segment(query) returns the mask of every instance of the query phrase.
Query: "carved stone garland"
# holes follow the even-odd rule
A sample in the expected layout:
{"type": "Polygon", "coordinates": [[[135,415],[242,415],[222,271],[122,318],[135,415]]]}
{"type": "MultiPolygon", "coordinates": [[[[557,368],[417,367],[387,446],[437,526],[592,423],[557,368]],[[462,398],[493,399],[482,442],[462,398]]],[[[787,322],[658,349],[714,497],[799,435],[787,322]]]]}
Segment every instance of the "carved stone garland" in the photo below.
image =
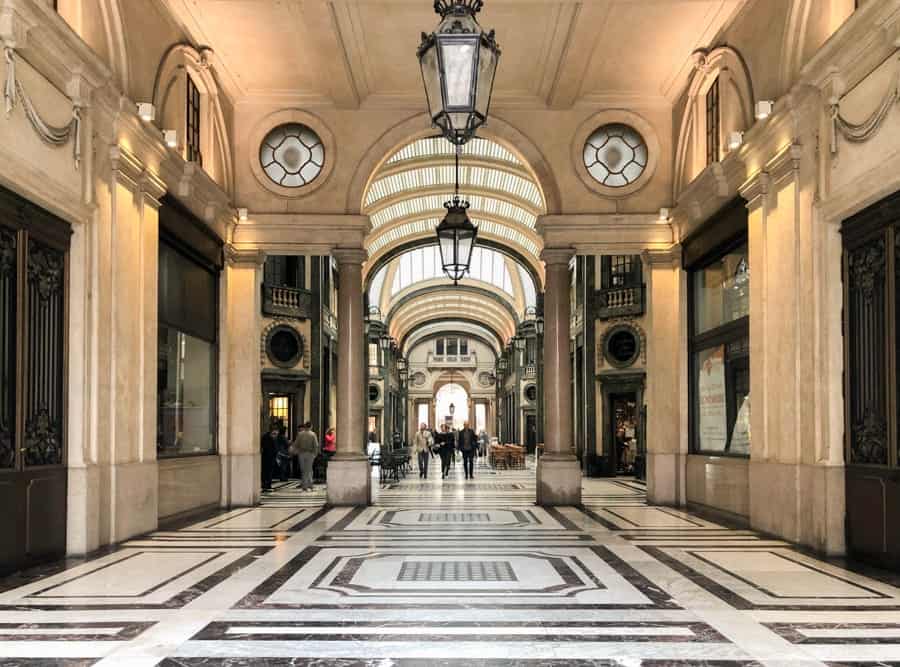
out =
{"type": "Polygon", "coordinates": [[[5,110],[8,117],[20,99],[27,118],[29,122],[42,141],[53,146],[63,146],[71,139],[73,143],[73,156],[76,170],[80,167],[81,153],[81,109],[78,105],[73,106],[71,122],[64,126],[55,126],[48,123],[41,117],[20,81],[16,78],[15,69],[15,51],[9,47],[4,47],[4,53],[6,64],[6,78],[4,88],[5,110]]]}
{"type": "Polygon", "coordinates": [[[875,134],[884,122],[892,107],[900,101],[900,66],[890,87],[881,103],[862,123],[852,123],[848,121],[841,115],[840,108],[841,99],[834,97],[830,100],[832,124],[831,151],[835,155],[838,150],[838,135],[843,136],[848,142],[859,143],[867,141],[875,134]]]}

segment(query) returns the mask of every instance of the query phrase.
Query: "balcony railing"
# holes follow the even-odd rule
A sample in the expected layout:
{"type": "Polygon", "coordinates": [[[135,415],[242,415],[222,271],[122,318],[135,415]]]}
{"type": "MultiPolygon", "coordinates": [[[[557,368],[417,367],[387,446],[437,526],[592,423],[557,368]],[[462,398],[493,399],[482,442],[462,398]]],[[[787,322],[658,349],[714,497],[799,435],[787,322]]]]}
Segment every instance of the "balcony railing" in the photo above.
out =
{"type": "Polygon", "coordinates": [[[434,367],[473,367],[477,366],[477,359],[475,354],[471,353],[464,355],[437,355],[433,353],[429,353],[427,361],[428,365],[434,367]]]}
{"type": "Polygon", "coordinates": [[[263,284],[263,314],[303,319],[310,319],[312,309],[312,293],[308,290],[297,288],[263,284]]]}
{"type": "Polygon", "coordinates": [[[598,291],[596,296],[597,310],[596,316],[600,319],[606,319],[623,316],[638,316],[644,314],[645,298],[645,289],[642,285],[637,287],[618,287],[598,291]]]}
{"type": "Polygon", "coordinates": [[[537,366],[534,364],[529,364],[525,366],[524,374],[524,378],[528,379],[537,377],[537,366]]]}

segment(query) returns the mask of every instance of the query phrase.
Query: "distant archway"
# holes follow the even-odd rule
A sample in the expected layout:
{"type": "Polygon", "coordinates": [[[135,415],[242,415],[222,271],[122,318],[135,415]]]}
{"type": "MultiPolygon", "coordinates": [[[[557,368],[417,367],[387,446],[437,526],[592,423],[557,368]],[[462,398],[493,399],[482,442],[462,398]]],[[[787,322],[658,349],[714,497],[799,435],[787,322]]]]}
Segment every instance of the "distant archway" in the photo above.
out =
{"type": "Polygon", "coordinates": [[[435,395],[436,423],[440,425],[447,424],[456,429],[461,428],[464,422],[469,421],[469,393],[458,383],[449,383],[440,387],[435,395]]]}

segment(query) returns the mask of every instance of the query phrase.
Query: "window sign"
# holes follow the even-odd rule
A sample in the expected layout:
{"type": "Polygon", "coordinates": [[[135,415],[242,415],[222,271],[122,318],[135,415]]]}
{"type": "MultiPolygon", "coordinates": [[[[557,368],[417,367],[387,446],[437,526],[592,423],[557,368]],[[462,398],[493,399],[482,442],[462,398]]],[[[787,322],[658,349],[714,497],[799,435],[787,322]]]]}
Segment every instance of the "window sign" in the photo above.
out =
{"type": "Polygon", "coordinates": [[[727,440],[727,408],[725,374],[725,349],[723,345],[700,352],[697,367],[697,397],[699,404],[699,416],[698,433],[701,451],[725,451],[727,440]]]}

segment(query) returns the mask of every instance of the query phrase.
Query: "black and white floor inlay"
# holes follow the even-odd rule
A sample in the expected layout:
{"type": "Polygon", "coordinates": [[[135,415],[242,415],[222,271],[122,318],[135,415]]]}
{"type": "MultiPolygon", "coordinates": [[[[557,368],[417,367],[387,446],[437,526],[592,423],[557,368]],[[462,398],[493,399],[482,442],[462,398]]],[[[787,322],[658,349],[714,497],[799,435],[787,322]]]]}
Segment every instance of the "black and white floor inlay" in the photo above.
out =
{"type": "Polygon", "coordinates": [[[584,507],[551,509],[534,506],[534,471],[476,471],[476,481],[465,482],[458,464],[448,480],[410,478],[380,488],[376,505],[366,508],[325,508],[324,489],[301,493],[295,481],[277,485],[259,507],[224,512],[178,530],[162,531],[128,542],[97,557],[0,582],[0,667],[111,666],[133,667],[292,666],[379,667],[598,666],[637,667],[786,665],[797,666],[900,665],[900,591],[889,574],[863,575],[811,557],[788,544],[745,530],[733,530],[677,509],[647,506],[643,486],[631,480],[584,480],[584,507]]]}

